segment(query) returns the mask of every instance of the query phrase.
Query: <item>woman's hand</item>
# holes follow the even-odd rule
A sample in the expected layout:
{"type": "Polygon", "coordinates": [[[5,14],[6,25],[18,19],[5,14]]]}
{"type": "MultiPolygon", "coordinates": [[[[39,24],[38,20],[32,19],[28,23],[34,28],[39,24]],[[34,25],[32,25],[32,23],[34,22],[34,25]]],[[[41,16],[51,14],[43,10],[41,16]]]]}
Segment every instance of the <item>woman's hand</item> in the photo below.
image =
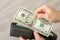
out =
{"type": "Polygon", "coordinates": [[[54,22],[60,22],[60,12],[54,9],[48,5],[44,5],[42,6],[35,11],[35,13],[34,17],[37,18],[43,18],[49,21],[54,22]]]}

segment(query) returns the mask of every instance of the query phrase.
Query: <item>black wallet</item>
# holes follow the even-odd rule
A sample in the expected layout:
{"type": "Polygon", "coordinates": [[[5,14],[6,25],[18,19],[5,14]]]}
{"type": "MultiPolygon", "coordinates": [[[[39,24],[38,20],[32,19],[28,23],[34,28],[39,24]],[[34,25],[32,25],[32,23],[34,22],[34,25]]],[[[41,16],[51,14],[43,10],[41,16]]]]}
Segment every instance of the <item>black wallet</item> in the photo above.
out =
{"type": "MultiPolygon", "coordinates": [[[[34,37],[33,30],[30,29],[19,25],[16,24],[18,23],[13,23],[15,22],[11,23],[10,36],[19,37],[21,36],[27,39],[36,39],[34,37]]],[[[44,36],[40,34],[38,35],[42,36],[45,40],[57,40],[57,35],[53,32],[50,33],[54,35],[49,35],[49,37],[44,36]]]]}

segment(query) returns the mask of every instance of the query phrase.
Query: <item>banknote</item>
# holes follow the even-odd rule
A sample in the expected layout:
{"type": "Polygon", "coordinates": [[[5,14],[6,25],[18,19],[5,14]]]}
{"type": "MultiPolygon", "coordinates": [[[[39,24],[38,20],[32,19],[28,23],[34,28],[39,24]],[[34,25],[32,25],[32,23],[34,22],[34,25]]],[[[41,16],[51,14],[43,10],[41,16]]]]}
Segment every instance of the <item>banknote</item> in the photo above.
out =
{"type": "Polygon", "coordinates": [[[53,23],[46,20],[42,18],[40,19],[36,19],[34,23],[33,21],[33,24],[32,29],[36,30],[38,32],[43,35],[47,36],[48,37],[50,33],[53,26],[53,23]]]}
{"type": "Polygon", "coordinates": [[[18,25],[20,23],[22,23],[22,26],[29,28],[36,31],[41,34],[48,37],[50,33],[53,26],[53,23],[46,20],[42,18],[38,19],[36,19],[34,18],[34,14],[26,9],[27,8],[21,7],[20,7],[15,17],[15,20],[18,21],[18,25]]]}
{"type": "Polygon", "coordinates": [[[17,14],[16,13],[15,20],[16,20],[28,26],[32,26],[32,23],[34,19],[33,13],[30,12],[22,7],[21,7],[17,14]]]}

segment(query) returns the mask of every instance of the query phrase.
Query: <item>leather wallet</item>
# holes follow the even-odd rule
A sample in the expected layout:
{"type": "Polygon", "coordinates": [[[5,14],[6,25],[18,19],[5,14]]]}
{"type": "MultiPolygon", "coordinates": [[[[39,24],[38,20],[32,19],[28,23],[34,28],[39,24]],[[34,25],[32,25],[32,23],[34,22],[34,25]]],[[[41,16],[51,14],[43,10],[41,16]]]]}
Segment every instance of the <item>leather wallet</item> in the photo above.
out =
{"type": "MultiPolygon", "coordinates": [[[[27,39],[35,39],[34,36],[33,31],[34,33],[34,31],[28,28],[18,25],[16,24],[18,23],[12,22],[11,25],[10,32],[10,36],[19,37],[21,36],[27,39]]],[[[44,36],[40,34],[38,35],[42,36],[45,40],[57,40],[57,35],[53,32],[50,33],[53,35],[49,35],[49,37],[44,36]]]]}

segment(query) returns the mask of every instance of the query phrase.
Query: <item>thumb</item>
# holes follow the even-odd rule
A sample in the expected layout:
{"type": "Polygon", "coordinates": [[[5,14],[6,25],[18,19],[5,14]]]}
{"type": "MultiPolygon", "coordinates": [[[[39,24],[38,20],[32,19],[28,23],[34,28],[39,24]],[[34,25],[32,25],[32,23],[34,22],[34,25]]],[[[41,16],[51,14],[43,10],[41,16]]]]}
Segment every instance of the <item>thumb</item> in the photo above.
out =
{"type": "Polygon", "coordinates": [[[37,32],[34,32],[35,39],[38,40],[43,40],[43,36],[42,38],[37,32]]]}
{"type": "Polygon", "coordinates": [[[26,40],[22,37],[20,37],[20,40],[26,40]]]}

